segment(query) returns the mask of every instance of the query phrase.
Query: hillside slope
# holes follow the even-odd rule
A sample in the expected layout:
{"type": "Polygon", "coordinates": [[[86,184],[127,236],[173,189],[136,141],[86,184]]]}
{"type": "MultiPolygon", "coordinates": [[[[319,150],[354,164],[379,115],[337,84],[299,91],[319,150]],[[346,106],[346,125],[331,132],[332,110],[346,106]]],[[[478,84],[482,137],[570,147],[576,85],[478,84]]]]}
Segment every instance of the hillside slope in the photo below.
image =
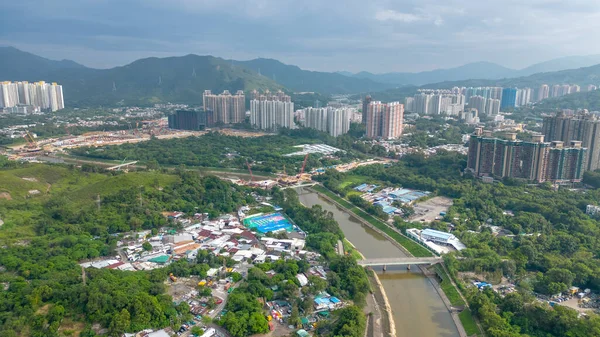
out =
{"type": "Polygon", "coordinates": [[[17,49],[13,47],[0,47],[0,81],[13,80],[21,78],[34,80],[38,80],[55,71],[70,69],[86,69],[86,67],[71,60],[60,60],[62,61],[51,60],[26,52],[17,49]]]}
{"type": "Polygon", "coordinates": [[[556,98],[546,99],[535,105],[535,108],[539,110],[573,109],[587,109],[591,111],[600,111],[600,90],[596,90],[589,92],[581,92],[563,96],[556,98]]]}
{"type": "Polygon", "coordinates": [[[413,73],[399,72],[394,73],[374,74],[366,72],[361,72],[352,76],[362,78],[367,78],[376,81],[398,85],[425,85],[423,84],[445,81],[452,81],[469,79],[474,78],[480,78],[495,79],[516,76],[517,70],[510,69],[494,63],[486,62],[476,62],[453,68],[433,70],[413,73]]]}
{"type": "Polygon", "coordinates": [[[346,94],[362,92],[378,91],[393,87],[393,84],[377,82],[369,79],[349,77],[339,73],[320,72],[304,70],[294,65],[288,65],[273,59],[268,59],[261,58],[247,61],[232,61],[232,62],[243,66],[276,81],[292,91],[301,92],[317,92],[327,94],[346,94]]]}
{"type": "Polygon", "coordinates": [[[93,69],[82,66],[70,61],[53,61],[12,48],[3,48],[0,52],[0,78],[4,80],[17,81],[35,81],[42,80],[62,83],[66,104],[71,107],[84,106],[148,105],[161,102],[169,102],[193,104],[201,104],[203,91],[208,89],[218,92],[229,90],[233,92],[237,90],[268,89],[273,90],[282,89],[282,86],[269,79],[241,66],[234,65],[220,58],[209,56],[188,55],[180,57],[152,58],[141,59],[124,66],[107,69],[93,69]]]}
{"type": "Polygon", "coordinates": [[[543,84],[553,85],[554,84],[578,84],[582,86],[590,84],[600,84],[600,64],[593,66],[575,69],[564,70],[553,72],[538,73],[528,76],[495,80],[481,79],[476,79],[461,81],[449,81],[424,85],[423,88],[451,88],[455,86],[462,87],[492,86],[513,87],[526,87],[537,88],[543,84]]]}

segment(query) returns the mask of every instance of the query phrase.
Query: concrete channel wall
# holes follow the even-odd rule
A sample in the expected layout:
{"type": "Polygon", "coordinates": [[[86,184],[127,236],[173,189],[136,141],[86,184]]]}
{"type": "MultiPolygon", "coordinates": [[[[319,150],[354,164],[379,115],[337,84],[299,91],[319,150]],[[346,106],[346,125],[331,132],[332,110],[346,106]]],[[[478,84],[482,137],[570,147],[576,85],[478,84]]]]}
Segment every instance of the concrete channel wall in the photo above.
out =
{"type": "MultiPolygon", "coordinates": [[[[460,337],[468,337],[468,336],[461,322],[457,312],[453,310],[450,302],[446,295],[441,288],[438,281],[435,278],[435,274],[423,266],[418,266],[420,269],[427,277],[439,295],[447,309],[450,313],[459,333],[460,337]]],[[[402,251],[408,256],[414,256],[409,251],[394,239],[384,232],[370,223],[358,216],[336,201],[328,196],[314,189],[310,188],[310,190],[325,198],[353,216],[363,224],[372,229],[383,236],[402,251]]],[[[401,235],[406,236],[396,229],[391,227],[389,227],[401,235]]],[[[395,327],[392,327],[391,331],[395,331],[395,327]]]]}

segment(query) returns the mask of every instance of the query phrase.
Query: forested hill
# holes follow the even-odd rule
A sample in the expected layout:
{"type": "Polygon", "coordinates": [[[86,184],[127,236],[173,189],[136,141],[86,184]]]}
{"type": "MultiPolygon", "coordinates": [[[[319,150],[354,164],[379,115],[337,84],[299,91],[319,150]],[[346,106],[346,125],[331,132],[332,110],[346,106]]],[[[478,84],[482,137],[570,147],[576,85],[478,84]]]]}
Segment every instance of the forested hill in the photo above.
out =
{"type": "Polygon", "coordinates": [[[539,110],[544,110],[546,111],[560,109],[587,109],[591,111],[600,111],[600,90],[597,90],[589,92],[583,92],[575,93],[556,98],[548,99],[544,100],[536,105],[535,108],[539,110]]]}
{"type": "Polygon", "coordinates": [[[461,81],[452,81],[428,84],[422,88],[451,88],[455,86],[462,87],[496,86],[507,87],[526,87],[537,88],[543,84],[553,85],[554,84],[578,84],[582,86],[590,84],[594,84],[598,85],[600,82],[600,64],[588,67],[550,72],[539,73],[528,76],[501,79],[497,80],[480,79],[476,79],[461,81]]]}
{"type": "Polygon", "coordinates": [[[192,104],[202,104],[202,92],[208,89],[218,92],[229,90],[233,92],[239,90],[266,89],[272,90],[283,89],[281,85],[268,78],[248,69],[216,57],[208,56],[189,55],[178,57],[140,59],[127,65],[108,69],[92,69],[81,66],[61,67],[56,66],[56,62],[11,48],[0,48],[0,76],[1,80],[20,81],[37,81],[42,80],[62,83],[66,106],[84,106],[147,105],[162,102],[170,102],[192,104]],[[26,57],[29,61],[25,67],[22,61],[26,57]]]}
{"type": "Polygon", "coordinates": [[[163,102],[169,102],[189,104],[201,104],[203,91],[209,89],[213,92],[262,89],[274,90],[283,89],[294,92],[341,93],[353,93],[383,90],[394,85],[378,83],[367,79],[354,78],[334,73],[308,71],[270,59],[259,59],[248,61],[233,61],[211,56],[188,55],[179,57],[158,58],[154,57],[141,59],[126,65],[108,69],[96,69],[88,68],[71,61],[54,61],[9,47],[0,48],[0,80],[17,81],[40,81],[57,82],[62,85],[67,106],[89,106],[146,105],[163,102]]]}
{"type": "Polygon", "coordinates": [[[366,78],[352,77],[346,76],[339,73],[322,72],[305,70],[293,65],[288,65],[273,59],[266,59],[260,58],[247,61],[232,61],[235,63],[262,74],[276,81],[292,91],[301,92],[317,92],[327,94],[348,94],[353,93],[378,91],[393,87],[396,85],[366,78]]]}

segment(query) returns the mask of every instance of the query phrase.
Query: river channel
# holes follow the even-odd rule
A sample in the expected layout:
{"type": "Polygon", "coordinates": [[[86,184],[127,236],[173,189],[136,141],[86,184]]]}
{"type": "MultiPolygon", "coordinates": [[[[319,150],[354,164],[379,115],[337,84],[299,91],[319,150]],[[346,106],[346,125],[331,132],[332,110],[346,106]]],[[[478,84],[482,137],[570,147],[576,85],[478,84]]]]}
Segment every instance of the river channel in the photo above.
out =
{"type": "MultiPolygon", "coordinates": [[[[430,282],[419,270],[416,266],[412,266],[412,272],[403,267],[388,267],[386,272],[376,269],[377,274],[384,288],[393,313],[397,337],[458,337],[459,334],[450,314],[430,282]]],[[[336,205],[305,188],[297,189],[301,202],[306,206],[320,205],[323,209],[331,212],[348,240],[367,258],[382,258],[400,256],[406,256],[403,252],[381,235],[368,227],[361,224],[358,219],[344,211],[336,205]]]]}

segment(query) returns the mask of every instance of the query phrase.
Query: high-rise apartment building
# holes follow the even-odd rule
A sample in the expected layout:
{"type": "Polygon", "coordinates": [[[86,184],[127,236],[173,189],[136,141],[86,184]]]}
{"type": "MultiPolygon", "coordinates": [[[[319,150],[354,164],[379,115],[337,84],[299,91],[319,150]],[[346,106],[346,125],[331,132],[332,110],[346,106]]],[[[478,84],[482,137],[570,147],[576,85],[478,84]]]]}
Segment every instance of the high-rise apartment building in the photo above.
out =
{"type": "Polygon", "coordinates": [[[362,124],[366,124],[367,122],[367,112],[369,104],[372,102],[372,98],[370,95],[366,95],[363,100],[362,103],[362,124]]]}
{"type": "Polygon", "coordinates": [[[406,97],[405,102],[405,111],[410,112],[414,112],[415,110],[415,101],[414,97],[406,97]]]}
{"type": "Polygon", "coordinates": [[[538,102],[543,100],[549,97],[550,93],[550,89],[548,85],[546,84],[544,84],[540,86],[538,90],[537,100],[538,102]]]}
{"type": "Polygon", "coordinates": [[[327,131],[331,136],[335,137],[339,136],[348,132],[350,128],[350,121],[352,113],[351,109],[343,108],[331,108],[328,112],[327,117],[328,124],[327,131]]]}
{"type": "Polygon", "coordinates": [[[415,113],[424,114],[428,114],[428,109],[430,104],[429,102],[431,97],[432,96],[424,93],[420,93],[422,94],[415,95],[414,98],[414,111],[415,113]]]}
{"type": "Polygon", "coordinates": [[[469,109],[477,109],[479,115],[482,115],[486,113],[486,99],[482,96],[471,96],[469,100],[469,109]]]}
{"type": "MultiPolygon", "coordinates": [[[[452,97],[447,95],[443,95],[441,98],[440,105],[440,113],[447,114],[449,113],[450,107],[452,103],[452,97]]],[[[405,109],[406,111],[406,107],[405,105],[405,109]]]]}
{"type": "Polygon", "coordinates": [[[212,122],[212,111],[207,111],[203,110],[177,110],[175,114],[168,115],[168,125],[170,129],[183,130],[204,130],[207,126],[211,126],[212,122]]]}
{"type": "Polygon", "coordinates": [[[576,116],[567,116],[563,113],[559,113],[558,115],[544,118],[542,131],[547,141],[560,141],[564,144],[569,144],[573,141],[581,141],[583,147],[588,149],[587,158],[584,168],[587,170],[595,170],[600,168],[600,121],[595,115],[587,114],[580,114],[576,116]]]}
{"type": "Polygon", "coordinates": [[[527,106],[531,101],[532,90],[529,88],[526,88],[517,90],[516,105],[519,106],[527,106]]]}
{"type": "Polygon", "coordinates": [[[404,106],[398,102],[382,103],[378,101],[374,101],[369,104],[367,111],[367,117],[366,130],[368,138],[374,138],[395,139],[401,136],[403,127],[403,122],[404,106]]]}
{"type": "Polygon", "coordinates": [[[502,87],[491,87],[489,91],[489,97],[486,98],[488,98],[501,100],[502,96],[502,87]]]}
{"type": "Polygon", "coordinates": [[[579,85],[575,84],[570,87],[570,93],[573,93],[580,92],[581,89],[579,85]]]}
{"type": "Polygon", "coordinates": [[[328,132],[328,116],[329,108],[314,108],[311,107],[304,109],[305,119],[304,126],[310,128],[325,132],[328,132]]]}
{"type": "Polygon", "coordinates": [[[470,137],[467,164],[467,169],[479,176],[487,176],[501,178],[507,177],[540,182],[549,181],[560,183],[581,181],[583,174],[587,149],[581,147],[581,142],[575,141],[569,143],[570,147],[564,147],[562,142],[544,142],[544,135],[537,135],[529,142],[520,141],[516,139],[516,134],[508,134],[507,140],[492,137],[491,131],[484,131],[480,128],[470,137]]]}
{"type": "Polygon", "coordinates": [[[64,108],[64,100],[62,86],[55,83],[48,83],[41,81],[31,83],[23,81],[24,82],[0,82],[0,108],[6,107],[7,108],[19,105],[26,106],[33,106],[42,110],[49,110],[53,112],[64,108]]]}
{"type": "Polygon", "coordinates": [[[441,113],[442,99],[442,95],[438,94],[434,95],[431,95],[430,99],[428,104],[427,113],[431,115],[438,115],[441,113]]]}
{"type": "Polygon", "coordinates": [[[510,108],[514,108],[516,105],[517,88],[503,88],[502,93],[501,105],[500,108],[503,109],[510,108]]]}
{"type": "Polygon", "coordinates": [[[231,124],[241,123],[244,122],[246,110],[245,103],[245,93],[239,89],[234,96],[227,89],[221,94],[214,94],[209,90],[205,90],[203,96],[203,101],[204,109],[213,111],[214,116],[216,123],[231,124]]]}
{"type": "Polygon", "coordinates": [[[494,99],[490,98],[486,100],[485,111],[486,115],[491,116],[498,115],[500,112],[500,100],[498,99],[494,99]]]}
{"type": "Polygon", "coordinates": [[[590,84],[590,85],[587,86],[587,91],[592,91],[597,90],[597,86],[595,85],[590,84]]]}
{"type": "Polygon", "coordinates": [[[559,97],[561,93],[561,86],[557,84],[556,84],[552,86],[550,94],[550,97],[554,98],[555,97],[559,97]]]}
{"type": "Polygon", "coordinates": [[[567,95],[571,93],[571,86],[569,84],[565,84],[563,85],[562,85],[559,92],[559,96],[562,96],[567,95]]]}
{"type": "Polygon", "coordinates": [[[255,127],[264,130],[275,130],[281,128],[295,128],[294,119],[294,104],[291,100],[290,97],[280,92],[272,95],[268,92],[262,95],[256,95],[253,100],[250,101],[250,123],[255,127]]]}

